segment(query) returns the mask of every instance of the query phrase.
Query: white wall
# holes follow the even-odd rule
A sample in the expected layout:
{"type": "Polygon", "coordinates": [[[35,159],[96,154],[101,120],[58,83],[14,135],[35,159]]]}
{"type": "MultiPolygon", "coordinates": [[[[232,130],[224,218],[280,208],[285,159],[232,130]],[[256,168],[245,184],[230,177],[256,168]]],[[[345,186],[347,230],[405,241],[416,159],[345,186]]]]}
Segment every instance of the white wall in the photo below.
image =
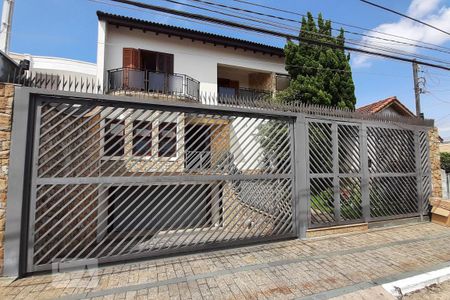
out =
{"type": "Polygon", "coordinates": [[[64,58],[56,57],[39,56],[27,54],[10,53],[11,58],[18,62],[21,60],[26,59],[30,61],[30,69],[33,73],[38,72],[68,77],[68,76],[86,79],[91,80],[96,80],[97,76],[97,68],[96,64],[88,62],[64,58]]]}
{"type": "MultiPolygon", "coordinates": [[[[216,93],[217,89],[217,68],[218,64],[234,66],[269,72],[286,73],[284,65],[284,58],[280,58],[276,56],[265,55],[251,51],[245,51],[241,49],[236,49],[219,45],[215,46],[211,44],[198,41],[193,41],[190,39],[181,39],[175,36],[169,37],[163,34],[157,35],[151,31],[145,33],[141,30],[118,27],[109,25],[107,29],[101,29],[102,33],[106,31],[106,35],[104,61],[104,77],[107,70],[122,67],[122,49],[125,47],[137,48],[174,54],[174,72],[185,74],[201,82],[199,90],[203,93],[216,93]]],[[[99,65],[103,64],[103,57],[99,50],[97,61],[99,65]]],[[[99,39],[102,38],[99,32],[99,39]]],[[[99,40],[99,47],[102,42],[99,40]]]]}

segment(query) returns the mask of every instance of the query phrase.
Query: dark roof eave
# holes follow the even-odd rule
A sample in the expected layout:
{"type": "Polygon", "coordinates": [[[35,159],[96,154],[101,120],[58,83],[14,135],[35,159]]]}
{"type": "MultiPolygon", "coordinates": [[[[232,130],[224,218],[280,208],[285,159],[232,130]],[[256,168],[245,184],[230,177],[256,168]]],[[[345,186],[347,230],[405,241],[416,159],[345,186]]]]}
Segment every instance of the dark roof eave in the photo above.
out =
{"type": "Polygon", "coordinates": [[[259,52],[280,57],[284,57],[284,50],[281,48],[260,44],[254,42],[238,39],[227,37],[209,33],[167,25],[137,19],[128,17],[110,14],[99,11],[97,11],[98,18],[107,22],[112,25],[121,26],[170,35],[215,44],[219,44],[228,47],[245,49],[250,51],[259,52]]]}

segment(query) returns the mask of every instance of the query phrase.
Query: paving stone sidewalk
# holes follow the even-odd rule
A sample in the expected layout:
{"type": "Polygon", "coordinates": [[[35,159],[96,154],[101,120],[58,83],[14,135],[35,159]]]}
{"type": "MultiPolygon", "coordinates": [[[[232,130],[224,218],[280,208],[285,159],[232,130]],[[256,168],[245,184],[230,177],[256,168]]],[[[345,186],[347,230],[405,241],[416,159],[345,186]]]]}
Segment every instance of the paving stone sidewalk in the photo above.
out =
{"type": "Polygon", "coordinates": [[[271,299],[327,299],[374,287],[380,284],[434,269],[450,265],[450,229],[430,223],[421,223],[388,228],[373,229],[368,232],[305,240],[293,240],[249,247],[110,266],[87,272],[78,271],[55,274],[38,275],[14,281],[0,278],[0,299],[51,299],[55,298],[74,299],[271,299]]]}

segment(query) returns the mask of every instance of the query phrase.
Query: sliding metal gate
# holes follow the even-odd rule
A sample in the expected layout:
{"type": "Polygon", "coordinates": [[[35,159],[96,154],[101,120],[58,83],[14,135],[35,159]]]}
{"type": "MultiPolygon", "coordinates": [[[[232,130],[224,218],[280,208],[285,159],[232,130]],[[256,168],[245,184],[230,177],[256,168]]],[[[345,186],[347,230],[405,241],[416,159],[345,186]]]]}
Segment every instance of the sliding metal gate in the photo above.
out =
{"type": "Polygon", "coordinates": [[[337,111],[328,116],[320,107],[305,111],[280,111],[262,106],[244,107],[239,103],[208,105],[120,97],[96,96],[81,98],[80,94],[19,90],[15,103],[9,191],[7,230],[5,249],[5,268],[8,274],[21,274],[50,269],[54,266],[110,262],[295,237],[306,237],[306,229],[425,215],[428,210],[428,197],[431,191],[431,177],[427,123],[402,124],[396,121],[348,119],[337,111]]]}
{"type": "Polygon", "coordinates": [[[39,96],[35,99],[33,161],[29,219],[27,272],[51,269],[51,263],[66,263],[94,259],[101,263],[212,247],[284,238],[294,236],[293,221],[292,120],[278,115],[264,116],[256,112],[244,114],[232,109],[198,110],[188,106],[152,106],[141,101],[102,101],[39,96]]]}
{"type": "Polygon", "coordinates": [[[423,216],[428,211],[428,198],[431,192],[431,184],[427,129],[415,126],[402,126],[364,121],[356,123],[335,121],[323,119],[307,119],[309,189],[310,193],[309,222],[311,228],[418,216],[423,216]]]}

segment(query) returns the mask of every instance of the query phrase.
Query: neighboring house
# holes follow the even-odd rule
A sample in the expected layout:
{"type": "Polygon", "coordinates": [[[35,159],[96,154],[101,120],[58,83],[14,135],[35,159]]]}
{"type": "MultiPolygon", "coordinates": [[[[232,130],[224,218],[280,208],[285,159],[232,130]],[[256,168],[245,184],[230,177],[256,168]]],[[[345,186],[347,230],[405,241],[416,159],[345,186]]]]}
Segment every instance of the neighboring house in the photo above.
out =
{"type": "Polygon", "coordinates": [[[97,84],[97,68],[96,64],[82,61],[64,58],[23,54],[13,53],[9,52],[9,57],[18,63],[24,60],[29,60],[29,69],[28,71],[32,76],[42,87],[53,85],[59,82],[71,80],[76,80],[80,82],[88,82],[97,84]]]}
{"type": "MultiPolygon", "coordinates": [[[[375,170],[384,165],[388,165],[394,169],[401,169],[404,164],[403,156],[407,155],[414,156],[414,149],[409,148],[397,149],[391,149],[385,145],[391,145],[396,143],[395,139],[403,139],[405,145],[412,144],[414,139],[414,133],[397,130],[397,135],[387,135],[379,136],[368,128],[368,142],[372,145],[373,149],[371,153],[369,153],[369,166],[370,170],[375,170]],[[383,156],[384,160],[376,159],[383,156]]],[[[416,117],[414,113],[403,104],[394,96],[360,107],[355,110],[358,112],[368,114],[377,114],[387,116],[416,117]]],[[[387,194],[390,191],[386,190],[387,194]]]]}
{"type": "Polygon", "coordinates": [[[361,107],[356,109],[357,112],[372,114],[376,114],[396,116],[415,117],[415,114],[410,110],[394,96],[378,101],[361,107]]]}
{"type": "Polygon", "coordinates": [[[442,138],[441,140],[440,146],[440,150],[441,154],[443,152],[449,152],[450,154],[450,141],[442,141],[442,138]]]}
{"type": "Polygon", "coordinates": [[[213,94],[245,96],[257,96],[270,94],[279,89],[285,88],[288,84],[284,62],[284,53],[283,49],[250,41],[137,19],[97,11],[99,22],[97,63],[99,80],[105,83],[109,91],[133,91],[169,94],[198,100],[201,93],[213,94]]]}

